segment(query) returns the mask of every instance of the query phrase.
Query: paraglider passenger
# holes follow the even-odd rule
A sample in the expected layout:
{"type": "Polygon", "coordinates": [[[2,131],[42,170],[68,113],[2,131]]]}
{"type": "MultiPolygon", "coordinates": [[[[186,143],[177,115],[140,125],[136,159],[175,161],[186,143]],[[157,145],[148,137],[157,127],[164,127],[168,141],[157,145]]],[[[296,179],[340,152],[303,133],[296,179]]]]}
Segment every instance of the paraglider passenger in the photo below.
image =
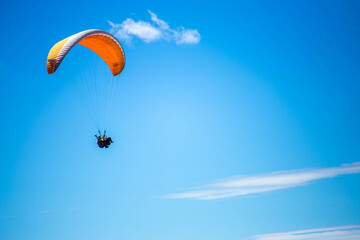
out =
{"type": "Polygon", "coordinates": [[[112,141],[111,137],[107,137],[109,138],[106,138],[104,142],[105,144],[105,148],[109,148],[107,147],[112,143],[114,142],[112,141]]]}

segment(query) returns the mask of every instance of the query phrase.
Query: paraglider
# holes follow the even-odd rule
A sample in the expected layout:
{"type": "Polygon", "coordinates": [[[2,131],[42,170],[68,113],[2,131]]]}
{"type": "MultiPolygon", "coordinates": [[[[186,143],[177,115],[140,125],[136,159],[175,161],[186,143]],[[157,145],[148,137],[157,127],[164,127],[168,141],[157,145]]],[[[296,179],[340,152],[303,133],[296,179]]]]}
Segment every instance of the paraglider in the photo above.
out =
{"type": "MultiPolygon", "coordinates": [[[[54,45],[49,52],[47,59],[47,70],[48,74],[53,74],[59,67],[61,63],[72,48],[78,44],[84,46],[97,54],[100,58],[104,60],[107,65],[110,69],[113,77],[119,75],[123,70],[125,63],[125,55],[122,46],[116,38],[107,31],[93,29],[80,32],[64,39],[54,45]]],[[[107,84],[111,87],[106,86],[101,88],[100,84],[95,84],[96,88],[94,89],[90,89],[88,94],[90,95],[91,101],[92,104],[99,108],[99,104],[94,103],[96,97],[91,96],[91,94],[95,94],[100,89],[108,89],[108,91],[104,94],[106,99],[103,102],[107,105],[103,108],[109,109],[104,114],[100,114],[100,111],[93,106],[93,115],[98,119],[94,122],[98,122],[98,128],[99,136],[95,135],[97,139],[97,143],[100,148],[108,148],[111,143],[113,143],[112,139],[106,136],[106,129],[108,117],[114,93],[114,87],[117,81],[110,79],[106,79],[102,76],[100,80],[102,84],[107,84]],[[105,133],[101,135],[101,129],[105,133]]],[[[88,82],[86,82],[86,86],[89,86],[88,82]]],[[[84,80],[88,81],[88,79],[84,80]]]]}
{"type": "Polygon", "coordinates": [[[99,131],[99,136],[95,135],[94,135],[97,139],[97,143],[100,148],[108,148],[111,143],[113,143],[112,139],[110,138],[112,137],[106,137],[106,132],[104,132],[104,135],[100,135],[102,134],[99,131]]]}

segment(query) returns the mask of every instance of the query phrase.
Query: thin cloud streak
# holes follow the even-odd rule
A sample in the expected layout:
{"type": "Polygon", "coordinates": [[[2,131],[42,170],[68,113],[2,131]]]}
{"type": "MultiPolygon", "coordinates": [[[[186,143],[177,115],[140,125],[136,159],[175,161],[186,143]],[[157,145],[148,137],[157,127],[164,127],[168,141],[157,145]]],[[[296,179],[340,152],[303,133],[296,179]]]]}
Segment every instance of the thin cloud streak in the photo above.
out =
{"type": "Polygon", "coordinates": [[[40,214],[44,214],[51,213],[57,211],[56,209],[52,209],[48,210],[44,210],[38,213],[40,214]]]}
{"type": "Polygon", "coordinates": [[[67,211],[75,211],[83,208],[83,206],[75,206],[77,207],[68,208],[67,211]]]}
{"type": "Polygon", "coordinates": [[[257,235],[251,237],[243,238],[243,240],[356,240],[360,239],[360,225],[348,225],[344,226],[341,226],[325,228],[312,229],[296,231],[288,232],[276,233],[257,235]]]}
{"type": "Polygon", "coordinates": [[[311,183],[313,181],[322,179],[335,177],[340,175],[351,174],[355,174],[360,172],[360,162],[356,162],[351,164],[344,164],[338,167],[311,169],[305,169],[286,171],[275,172],[264,174],[249,176],[237,176],[230,178],[220,180],[212,184],[201,186],[193,190],[181,193],[172,194],[164,196],[165,198],[178,199],[184,199],[207,200],[227,198],[233,197],[267,192],[300,186],[311,183]]]}
{"type": "Polygon", "coordinates": [[[168,23],[158,18],[157,15],[149,10],[149,13],[151,17],[151,22],[140,21],[134,21],[133,19],[129,18],[119,24],[108,21],[111,27],[110,32],[122,41],[128,44],[131,44],[134,38],[138,38],[143,41],[147,43],[154,42],[159,40],[164,39],[168,41],[173,41],[177,44],[196,44],[200,42],[201,37],[197,29],[185,29],[184,27],[180,27],[176,29],[171,29],[168,23]]]}

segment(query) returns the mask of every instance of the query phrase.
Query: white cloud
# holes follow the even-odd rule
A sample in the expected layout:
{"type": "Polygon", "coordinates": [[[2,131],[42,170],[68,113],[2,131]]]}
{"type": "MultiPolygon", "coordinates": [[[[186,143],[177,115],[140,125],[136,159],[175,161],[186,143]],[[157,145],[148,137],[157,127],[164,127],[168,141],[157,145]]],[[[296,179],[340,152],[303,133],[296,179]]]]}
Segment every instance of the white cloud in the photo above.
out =
{"type": "Polygon", "coordinates": [[[275,233],[269,234],[258,235],[242,239],[253,240],[356,240],[360,239],[360,225],[348,225],[346,226],[340,226],[327,228],[323,228],[303,230],[290,232],[275,233]]]}
{"type": "Polygon", "coordinates": [[[157,15],[149,10],[149,14],[151,15],[151,22],[145,22],[140,20],[136,22],[133,19],[129,18],[119,24],[108,21],[111,27],[110,32],[118,38],[126,43],[130,44],[135,37],[147,43],[156,41],[162,39],[169,41],[173,41],[177,44],[196,44],[200,41],[201,37],[197,29],[186,29],[182,27],[175,29],[171,29],[168,23],[158,18],[157,15]]]}
{"type": "Polygon", "coordinates": [[[77,207],[72,207],[67,209],[67,211],[73,211],[78,210],[83,208],[83,206],[75,206],[77,207]]]}
{"type": "Polygon", "coordinates": [[[52,209],[48,210],[44,210],[38,213],[40,214],[44,214],[51,213],[56,211],[56,209],[52,209]]]}
{"type": "Polygon", "coordinates": [[[152,13],[149,9],[148,13],[149,12],[151,16],[151,20],[158,25],[161,29],[166,30],[170,29],[169,25],[164,21],[158,18],[156,14],[152,13]]]}
{"type": "Polygon", "coordinates": [[[356,162],[351,164],[345,164],[338,167],[311,169],[305,169],[286,171],[275,172],[264,174],[249,176],[237,176],[230,178],[221,180],[211,184],[199,187],[194,190],[188,191],[181,193],[171,194],[164,197],[167,198],[183,198],[201,200],[208,200],[226,198],[266,192],[309,184],[312,181],[326,178],[330,178],[346,174],[354,174],[360,172],[360,162],[356,162]]]}
{"type": "Polygon", "coordinates": [[[128,17],[123,23],[119,24],[115,24],[109,21],[108,21],[112,28],[110,31],[111,33],[115,34],[116,37],[127,42],[131,42],[132,38],[135,36],[139,38],[145,42],[150,42],[155,41],[161,38],[161,32],[149,23],[147,22],[140,21],[136,22],[128,17]]]}
{"type": "Polygon", "coordinates": [[[176,35],[176,43],[179,44],[197,44],[200,40],[200,35],[198,31],[197,30],[183,29],[176,35]]]}

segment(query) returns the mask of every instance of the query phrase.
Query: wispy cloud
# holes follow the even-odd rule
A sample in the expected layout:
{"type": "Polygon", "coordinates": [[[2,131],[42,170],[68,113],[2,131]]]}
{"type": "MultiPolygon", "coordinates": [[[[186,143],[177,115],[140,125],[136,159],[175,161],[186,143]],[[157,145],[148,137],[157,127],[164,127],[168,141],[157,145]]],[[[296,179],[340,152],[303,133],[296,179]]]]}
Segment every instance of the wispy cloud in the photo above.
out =
{"type": "Polygon", "coordinates": [[[44,214],[51,213],[56,211],[56,209],[52,209],[48,210],[44,210],[39,212],[39,214],[44,214]]]}
{"type": "Polygon", "coordinates": [[[360,239],[360,225],[347,225],[345,226],[340,226],[327,228],[323,228],[303,230],[296,231],[290,232],[274,233],[270,234],[258,235],[242,239],[251,240],[356,240],[360,239]]]}
{"type": "Polygon", "coordinates": [[[340,175],[360,173],[360,162],[356,162],[351,164],[344,164],[337,167],[327,168],[305,169],[275,172],[264,174],[248,176],[237,176],[217,181],[212,184],[201,186],[192,190],[181,193],[171,194],[164,197],[176,199],[183,198],[201,200],[206,200],[226,198],[267,192],[304,185],[316,180],[335,177],[340,175]]]}
{"type": "Polygon", "coordinates": [[[108,21],[111,27],[110,32],[118,38],[126,43],[130,44],[135,37],[138,38],[147,43],[153,42],[162,39],[169,41],[173,41],[177,44],[196,44],[200,41],[201,37],[197,29],[187,29],[183,27],[179,27],[175,29],[170,28],[169,24],[163,20],[159,19],[156,14],[148,10],[151,17],[151,22],[140,21],[135,21],[130,18],[127,19],[121,23],[115,23],[108,21]]]}
{"type": "Polygon", "coordinates": [[[67,209],[67,211],[75,211],[83,208],[83,206],[75,206],[77,207],[72,207],[67,209]]]}

